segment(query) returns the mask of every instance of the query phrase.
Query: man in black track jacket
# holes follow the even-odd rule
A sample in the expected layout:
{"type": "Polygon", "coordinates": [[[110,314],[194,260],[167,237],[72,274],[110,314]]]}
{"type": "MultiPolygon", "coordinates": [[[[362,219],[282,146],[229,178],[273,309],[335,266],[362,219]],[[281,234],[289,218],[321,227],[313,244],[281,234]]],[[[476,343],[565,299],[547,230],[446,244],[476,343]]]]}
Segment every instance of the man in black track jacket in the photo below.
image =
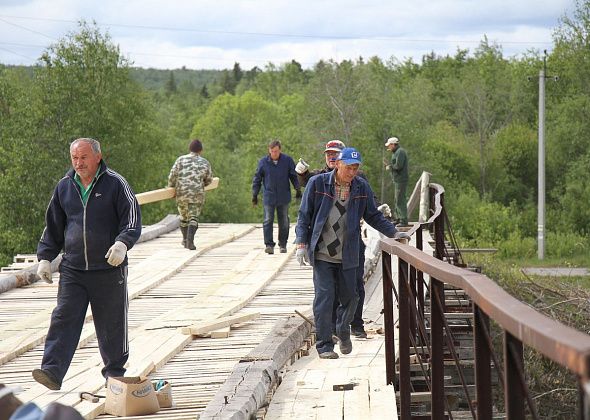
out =
{"type": "Polygon", "coordinates": [[[105,367],[101,370],[104,377],[125,375],[124,366],[128,358],[127,313],[127,252],[139,238],[141,233],[141,217],[139,205],[131,188],[123,177],[107,167],[103,160],[99,142],[89,138],[79,138],[70,145],[72,168],[58,183],[46,211],[46,226],[38,245],[37,254],[39,262],[38,274],[43,280],[51,282],[51,262],[63,250],[62,261],[59,268],[60,276],[56,307],[52,314],[41,367],[32,371],[34,379],[51,390],[58,390],[69,367],[80,337],[89,303],[91,307],[99,348],[105,367]]]}

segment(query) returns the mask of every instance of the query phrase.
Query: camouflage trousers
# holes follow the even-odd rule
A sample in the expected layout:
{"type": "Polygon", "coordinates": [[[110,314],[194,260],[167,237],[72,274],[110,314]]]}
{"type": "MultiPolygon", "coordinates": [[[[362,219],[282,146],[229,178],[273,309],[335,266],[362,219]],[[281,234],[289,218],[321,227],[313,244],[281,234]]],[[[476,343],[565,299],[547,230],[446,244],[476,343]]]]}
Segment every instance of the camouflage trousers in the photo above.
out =
{"type": "Polygon", "coordinates": [[[205,194],[196,196],[196,201],[187,202],[185,201],[177,201],[177,206],[180,217],[180,227],[186,227],[190,225],[194,226],[198,226],[199,219],[205,200],[205,194]]]}

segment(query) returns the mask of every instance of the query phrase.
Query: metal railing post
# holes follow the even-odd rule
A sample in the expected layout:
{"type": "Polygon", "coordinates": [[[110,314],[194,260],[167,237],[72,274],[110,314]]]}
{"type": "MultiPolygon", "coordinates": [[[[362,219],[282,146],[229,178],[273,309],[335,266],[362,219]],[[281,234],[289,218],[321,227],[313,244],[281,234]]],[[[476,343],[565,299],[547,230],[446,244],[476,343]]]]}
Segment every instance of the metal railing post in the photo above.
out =
{"type": "Polygon", "coordinates": [[[508,419],[510,420],[525,419],[525,392],[521,384],[520,373],[524,364],[523,350],[523,346],[522,342],[508,332],[504,330],[504,370],[505,386],[504,390],[505,394],[505,412],[508,419]]]}
{"type": "Polygon", "coordinates": [[[431,322],[430,341],[431,345],[430,349],[431,375],[431,379],[432,383],[431,388],[431,405],[432,419],[444,419],[445,415],[444,368],[444,340],[443,336],[444,322],[442,318],[444,311],[444,287],[443,283],[431,277],[430,286],[430,302],[431,322]],[[441,304],[443,306],[442,311],[438,309],[441,304]],[[438,294],[439,299],[435,298],[438,294]]]}
{"type": "Polygon", "coordinates": [[[398,258],[398,279],[399,311],[399,382],[400,404],[399,412],[401,420],[409,420],[411,417],[411,394],[410,371],[410,337],[411,331],[410,306],[411,302],[410,295],[408,288],[408,264],[400,258],[398,258]]]}
{"type": "Polygon", "coordinates": [[[490,325],[489,317],[475,304],[473,304],[473,311],[474,319],[473,328],[474,334],[475,372],[477,411],[477,420],[492,420],[492,400],[491,396],[492,392],[491,369],[491,351],[488,344],[487,336],[489,335],[490,325]]]}
{"type": "MultiPolygon", "coordinates": [[[[424,276],[422,271],[418,270],[417,273],[417,298],[418,312],[420,319],[424,319],[424,276]]],[[[423,249],[423,237],[422,228],[420,228],[415,232],[416,242],[416,248],[422,251],[423,249]]]]}
{"type": "MultiPolygon", "coordinates": [[[[413,266],[409,266],[409,284],[411,293],[410,294],[408,304],[414,307],[418,306],[417,305],[417,286],[416,281],[417,277],[416,268],[413,266]]],[[[415,314],[415,311],[412,312],[410,312],[410,321],[409,330],[412,337],[416,340],[417,334],[417,323],[419,319],[411,314],[415,314]]]]}
{"type": "MultiPolygon", "coordinates": [[[[435,250],[435,257],[442,261],[445,254],[444,232],[445,226],[444,219],[444,215],[442,212],[434,221],[434,228],[435,250]]],[[[444,206],[443,201],[443,195],[441,194],[440,198],[441,206],[444,206]]]]}
{"type": "Polygon", "coordinates": [[[395,355],[394,332],[395,328],[393,316],[393,286],[391,264],[391,255],[383,250],[382,252],[382,272],[383,280],[382,284],[383,288],[383,309],[385,336],[385,351],[386,373],[386,385],[394,384],[395,378],[395,355]]]}

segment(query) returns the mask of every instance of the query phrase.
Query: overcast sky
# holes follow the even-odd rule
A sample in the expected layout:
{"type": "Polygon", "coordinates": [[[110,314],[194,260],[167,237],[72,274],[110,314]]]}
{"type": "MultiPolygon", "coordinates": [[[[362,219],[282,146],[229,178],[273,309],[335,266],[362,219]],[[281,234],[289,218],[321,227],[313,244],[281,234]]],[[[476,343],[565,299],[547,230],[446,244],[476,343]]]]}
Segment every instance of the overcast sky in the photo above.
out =
{"type": "Polygon", "coordinates": [[[119,45],[122,52],[136,67],[210,69],[232,68],[237,61],[244,70],[257,66],[262,68],[269,62],[279,65],[295,59],[308,69],[321,59],[343,60],[379,56],[384,60],[413,58],[418,63],[423,55],[433,51],[438,55],[454,54],[458,47],[473,51],[485,36],[502,46],[505,57],[512,57],[533,49],[541,51],[552,47],[552,32],[558,26],[560,17],[572,15],[576,0],[314,0],[166,0],[109,0],[93,1],[71,0],[0,0],[0,64],[34,64],[45,48],[76,29],[78,20],[96,21],[102,31],[108,31],[114,43],[119,45]]]}

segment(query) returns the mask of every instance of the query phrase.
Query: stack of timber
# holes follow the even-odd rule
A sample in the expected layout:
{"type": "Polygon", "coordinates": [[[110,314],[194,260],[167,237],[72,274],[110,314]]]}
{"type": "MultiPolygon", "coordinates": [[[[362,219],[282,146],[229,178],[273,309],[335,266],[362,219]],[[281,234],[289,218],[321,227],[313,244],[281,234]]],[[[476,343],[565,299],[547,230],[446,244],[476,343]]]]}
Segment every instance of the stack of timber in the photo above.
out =
{"type": "Polygon", "coordinates": [[[18,254],[13,257],[13,262],[8,266],[0,268],[0,272],[4,273],[20,271],[37,263],[37,258],[35,254],[18,254]]]}

